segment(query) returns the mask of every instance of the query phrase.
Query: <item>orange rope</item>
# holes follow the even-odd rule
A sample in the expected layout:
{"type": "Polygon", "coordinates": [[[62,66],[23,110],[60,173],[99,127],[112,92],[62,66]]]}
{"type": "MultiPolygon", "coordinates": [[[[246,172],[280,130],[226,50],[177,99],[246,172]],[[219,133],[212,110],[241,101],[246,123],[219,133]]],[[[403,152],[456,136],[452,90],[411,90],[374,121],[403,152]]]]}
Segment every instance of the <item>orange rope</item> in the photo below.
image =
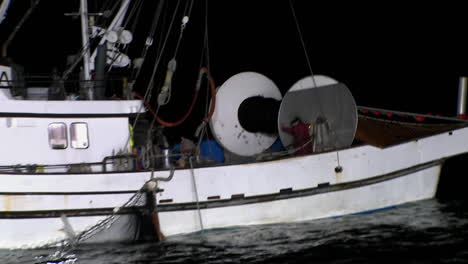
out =
{"type": "Polygon", "coordinates": [[[139,94],[137,92],[133,92],[133,95],[137,98],[141,100],[143,101],[141,102],[143,102],[145,106],[151,114],[153,114],[154,117],[156,117],[156,113],[149,103],[139,94]]]}
{"type": "Polygon", "coordinates": [[[156,116],[156,120],[161,124],[166,127],[172,127],[177,126],[184,122],[188,116],[189,116],[192,111],[197,99],[199,90],[196,90],[191,104],[188,110],[184,116],[179,120],[174,122],[170,122],[162,120],[160,117],[156,116]]]}
{"type": "MultiPolygon", "coordinates": [[[[170,122],[162,120],[161,118],[155,115],[156,116],[156,120],[161,124],[166,127],[173,127],[182,124],[191,113],[197,100],[200,87],[196,87],[194,96],[191,104],[188,110],[184,116],[179,120],[174,122],[170,122]]],[[[210,107],[210,111],[208,115],[204,120],[209,121],[214,113],[216,89],[214,81],[211,76],[207,68],[205,67],[204,67],[200,69],[200,79],[203,74],[206,74],[209,81],[212,99],[212,103],[210,107]]]]}
{"type": "MultiPolygon", "coordinates": [[[[163,120],[157,116],[157,114],[151,106],[148,101],[145,100],[139,93],[133,92],[134,96],[139,99],[142,100],[145,106],[148,110],[155,118],[158,122],[164,126],[169,127],[173,127],[181,124],[189,116],[193,109],[198,96],[199,91],[199,87],[196,87],[194,97],[191,104],[189,109],[185,115],[179,120],[175,122],[168,122],[163,120]]],[[[215,83],[208,70],[206,67],[200,68],[200,79],[202,74],[206,74],[209,81],[210,88],[211,94],[211,99],[212,101],[210,106],[210,110],[208,114],[204,119],[205,122],[208,122],[211,118],[213,114],[215,109],[216,99],[216,88],[215,83]]]]}

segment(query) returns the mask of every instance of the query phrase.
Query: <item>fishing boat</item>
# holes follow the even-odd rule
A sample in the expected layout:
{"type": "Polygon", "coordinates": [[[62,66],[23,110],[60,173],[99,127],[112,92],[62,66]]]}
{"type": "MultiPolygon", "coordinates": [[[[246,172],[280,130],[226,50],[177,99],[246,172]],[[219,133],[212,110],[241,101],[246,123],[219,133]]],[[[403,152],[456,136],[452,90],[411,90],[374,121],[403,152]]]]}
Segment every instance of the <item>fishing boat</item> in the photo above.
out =
{"type": "MultiPolygon", "coordinates": [[[[145,240],[160,240],[169,236],[217,228],[301,221],[373,211],[435,196],[442,166],[446,160],[468,152],[468,130],[464,118],[466,79],[461,79],[459,112],[457,117],[441,117],[357,106],[353,96],[346,85],[328,76],[311,74],[298,81],[283,95],[271,79],[258,72],[241,72],[232,76],[216,88],[207,63],[200,69],[193,102],[204,86],[211,96],[206,109],[206,115],[197,128],[195,142],[184,139],[177,146],[169,141],[166,128],[183,123],[193,108],[178,122],[163,121],[158,112],[171,100],[171,81],[177,66],[176,57],[157,56],[148,74],[152,83],[143,95],[139,95],[135,87],[145,55],[133,61],[124,52],[127,45],[131,44],[134,34],[126,28],[126,20],[134,17],[139,4],[128,0],[121,1],[112,12],[90,13],[85,0],[81,0],[78,14],[82,25],[82,49],[66,70],[45,81],[28,78],[22,75],[19,66],[4,58],[0,67],[0,139],[2,146],[0,153],[0,248],[32,248],[81,243],[126,242],[145,240]],[[118,81],[106,79],[112,69],[130,69],[131,75],[118,81]],[[119,98],[105,94],[110,81],[119,85],[119,98]],[[158,65],[168,65],[159,85],[155,75],[158,65]],[[93,21],[100,16],[112,17],[105,24],[98,24],[93,21]],[[68,78],[75,75],[81,78],[73,82],[68,78]],[[303,133],[299,141],[294,129],[303,133]]],[[[156,7],[156,15],[144,48],[144,55],[150,48],[165,2],[160,0],[156,7]]],[[[187,1],[186,13],[174,12],[174,21],[180,21],[178,44],[189,20],[192,1],[187,1]]],[[[4,1],[0,18],[4,17],[9,1],[4,1]]]]}

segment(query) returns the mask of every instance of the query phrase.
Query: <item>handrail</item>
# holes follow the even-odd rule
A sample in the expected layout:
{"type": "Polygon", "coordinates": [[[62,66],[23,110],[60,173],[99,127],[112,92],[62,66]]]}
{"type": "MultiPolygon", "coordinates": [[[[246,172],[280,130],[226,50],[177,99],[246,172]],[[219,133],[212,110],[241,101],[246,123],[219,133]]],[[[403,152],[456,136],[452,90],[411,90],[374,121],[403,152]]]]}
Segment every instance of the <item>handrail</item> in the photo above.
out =
{"type": "Polygon", "coordinates": [[[102,172],[107,172],[107,167],[106,169],[107,162],[108,160],[123,159],[128,158],[126,159],[132,158],[136,160],[137,159],[137,155],[133,154],[121,154],[123,155],[106,156],[101,163],[102,163],[102,172]]]}
{"type": "Polygon", "coordinates": [[[377,108],[362,106],[360,106],[356,107],[360,110],[376,111],[384,113],[389,113],[394,114],[411,116],[418,117],[422,117],[447,121],[452,121],[464,123],[468,123],[468,120],[461,119],[457,118],[440,116],[429,115],[427,114],[422,114],[407,112],[391,110],[377,108]]]}

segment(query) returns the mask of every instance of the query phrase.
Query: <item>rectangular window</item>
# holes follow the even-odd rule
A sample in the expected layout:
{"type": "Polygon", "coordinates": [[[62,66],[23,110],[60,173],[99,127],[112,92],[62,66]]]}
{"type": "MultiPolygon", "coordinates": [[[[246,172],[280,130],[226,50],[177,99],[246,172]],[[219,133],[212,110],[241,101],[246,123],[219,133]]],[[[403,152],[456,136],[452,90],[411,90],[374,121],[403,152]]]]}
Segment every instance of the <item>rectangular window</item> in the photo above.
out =
{"type": "Polygon", "coordinates": [[[52,149],[66,149],[68,145],[67,138],[67,131],[65,123],[50,123],[48,127],[49,144],[52,149]]]}
{"type": "Polygon", "coordinates": [[[80,149],[84,149],[88,148],[89,144],[87,123],[72,123],[70,127],[71,143],[71,147],[73,148],[80,149]]]}

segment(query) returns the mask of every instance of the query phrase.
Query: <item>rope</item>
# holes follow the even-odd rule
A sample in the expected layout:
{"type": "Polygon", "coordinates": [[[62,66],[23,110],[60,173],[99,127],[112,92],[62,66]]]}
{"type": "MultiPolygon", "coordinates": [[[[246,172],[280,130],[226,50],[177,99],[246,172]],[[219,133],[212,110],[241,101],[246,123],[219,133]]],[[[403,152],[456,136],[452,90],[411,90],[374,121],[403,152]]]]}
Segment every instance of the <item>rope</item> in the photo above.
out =
{"type": "Polygon", "coordinates": [[[184,11],[184,15],[182,21],[179,37],[178,42],[177,42],[173,58],[175,58],[177,53],[182,39],[184,30],[189,20],[190,15],[192,10],[193,4],[193,0],[190,1],[190,6],[189,8],[189,4],[187,1],[186,6],[184,11]],[[188,13],[187,11],[188,8],[188,13]]]}
{"type": "MultiPolygon", "coordinates": [[[[267,156],[278,156],[280,157],[285,156],[289,156],[304,148],[305,146],[314,141],[314,138],[311,138],[302,145],[298,147],[289,149],[282,151],[273,152],[267,153],[261,153],[255,156],[256,160],[261,160],[265,158],[267,156]]],[[[291,146],[289,145],[284,148],[291,146]]]]}
{"type": "Polygon", "coordinates": [[[341,167],[340,163],[339,152],[339,151],[336,152],[337,156],[337,163],[338,167],[341,167]]]}
{"type": "MultiPolygon", "coordinates": [[[[123,23],[122,28],[127,28],[128,24],[129,24],[131,19],[134,17],[138,18],[142,8],[143,1],[138,1],[137,4],[133,5],[129,13],[125,22],[123,23]]],[[[137,19],[135,19],[132,24],[131,27],[131,32],[134,32],[136,27],[137,19]]]]}
{"type": "Polygon", "coordinates": [[[153,40],[157,26],[159,22],[160,15],[163,7],[164,1],[159,1],[158,6],[157,5],[155,16],[151,26],[150,33],[146,39],[144,48],[142,49],[142,53],[140,57],[143,59],[141,67],[138,67],[133,79],[135,80],[139,77],[142,67],[143,64],[146,58],[146,55],[148,51],[150,46],[152,46],[153,40]]]}
{"type": "Polygon", "coordinates": [[[150,95],[152,90],[154,86],[154,78],[160,62],[162,58],[162,54],[164,53],[165,48],[168,41],[171,30],[180,4],[180,0],[177,3],[173,16],[170,23],[168,31],[159,55],[153,68],[152,75],[151,73],[150,81],[148,84],[144,98],[149,101],[148,95],[150,95]]]}
{"type": "MultiPolygon", "coordinates": [[[[205,137],[209,140],[208,130],[206,128],[208,121],[211,117],[209,117],[209,108],[210,107],[209,100],[209,94],[207,91],[205,99],[205,116],[210,118],[205,118],[200,125],[196,128],[195,136],[198,140],[197,146],[198,156],[200,153],[200,147],[202,142],[205,137]]],[[[205,29],[203,49],[200,60],[200,68],[202,64],[204,58],[208,69],[210,69],[209,47],[208,36],[208,4],[207,0],[205,0],[205,22],[204,29],[205,29]]],[[[213,153],[211,144],[208,144],[209,149],[209,153],[213,153]]],[[[207,83],[207,89],[210,89],[210,85],[211,84],[207,83]]],[[[216,100],[216,96],[212,94],[213,100],[216,100]]]]}
{"type": "MultiPolygon", "coordinates": [[[[168,41],[171,29],[175,20],[176,15],[180,4],[180,0],[177,3],[175,10],[172,17],[168,31],[159,55],[156,60],[150,79],[150,81],[148,84],[144,97],[142,99],[148,109],[152,109],[147,102],[149,102],[151,97],[152,91],[154,87],[154,78],[163,54],[167,43],[168,41]]],[[[133,124],[134,129],[140,116],[143,105],[142,105],[137,113],[137,114],[133,123],[133,124]]],[[[160,105],[158,103],[157,110],[152,114],[156,117],[159,110],[160,105]]],[[[130,139],[130,137],[129,137],[126,144],[124,148],[127,146],[130,139]]],[[[162,3],[159,7],[159,4],[158,7],[157,12],[161,6],[162,9],[162,3]]],[[[156,28],[156,24],[153,29],[155,30],[156,28]]],[[[153,120],[152,125],[153,127],[154,121],[154,120],[153,120]]]]}
{"type": "Polygon", "coordinates": [[[203,232],[203,228],[204,229],[202,220],[200,208],[198,194],[194,171],[192,159],[193,159],[193,156],[190,156],[189,158],[190,170],[192,178],[193,187],[194,193],[195,191],[197,209],[199,221],[200,227],[203,232]]]}
{"type": "Polygon", "coordinates": [[[289,0],[289,3],[294,20],[295,24],[299,34],[299,36],[302,46],[307,61],[308,67],[310,71],[314,87],[317,87],[313,71],[311,65],[310,61],[305,44],[303,37],[294,8],[291,0],[289,0]]]}
{"type": "Polygon", "coordinates": [[[189,16],[193,5],[193,1],[192,1],[187,15],[185,15],[188,7],[189,3],[187,2],[182,20],[178,41],[177,41],[173,57],[169,62],[167,68],[168,68],[165,79],[164,84],[161,89],[157,102],[160,105],[166,105],[170,101],[172,90],[172,79],[176,69],[176,59],[178,52],[183,36],[184,30],[189,20],[189,16]]]}
{"type": "Polygon", "coordinates": [[[214,112],[214,110],[216,103],[216,86],[215,86],[213,78],[211,77],[210,70],[209,44],[208,25],[208,4],[207,0],[205,0],[205,26],[204,47],[204,51],[206,50],[205,56],[206,64],[207,74],[210,81],[210,83],[206,85],[209,90],[211,87],[211,104],[209,112],[208,113],[209,104],[208,97],[208,93],[206,94],[206,98],[205,103],[206,101],[205,110],[205,122],[207,122],[212,119],[211,118],[214,112]]]}
{"type": "Polygon", "coordinates": [[[135,92],[133,93],[136,98],[142,100],[143,104],[147,109],[153,116],[154,118],[151,126],[150,126],[152,129],[155,119],[156,121],[157,117],[159,110],[159,104],[157,107],[156,111],[152,108],[150,104],[146,99],[137,93],[135,92]]]}
{"type": "Polygon", "coordinates": [[[118,214],[121,208],[126,207],[131,207],[141,203],[144,192],[145,193],[144,189],[146,184],[126,202],[120,207],[115,207],[113,213],[100,221],[95,225],[75,235],[73,239],[69,238],[60,240],[43,245],[38,248],[46,248],[59,247],[59,251],[49,257],[51,262],[52,261],[62,258],[78,246],[79,243],[88,239],[102,231],[109,228],[117,220],[119,216],[118,214]]]}
{"type": "MultiPolygon", "coordinates": [[[[109,215],[95,225],[88,228],[78,234],[74,234],[68,238],[48,243],[38,248],[46,248],[59,247],[58,251],[48,257],[47,261],[58,261],[64,258],[82,242],[111,227],[111,225],[118,220],[121,208],[128,207],[134,207],[139,205],[148,204],[144,197],[145,194],[156,191],[158,186],[157,181],[167,181],[171,180],[174,174],[174,168],[172,167],[169,175],[167,178],[159,177],[154,178],[153,175],[154,171],[152,171],[150,179],[127,201],[122,206],[114,208],[113,213],[109,215]]],[[[165,237],[159,232],[159,222],[157,218],[157,212],[151,212],[153,224],[155,224],[156,233],[160,239],[165,237]]],[[[66,218],[65,214],[62,218],[66,218]]]]}
{"type": "MultiPolygon", "coordinates": [[[[305,44],[298,20],[291,0],[289,0],[289,3],[291,11],[297,30],[299,34],[300,41],[306,58],[307,63],[311,76],[312,81],[314,87],[317,87],[315,76],[313,72],[308,53],[305,44]]],[[[323,116],[323,112],[320,97],[317,101],[317,102],[319,106],[320,115],[323,116]]]]}
{"type": "Polygon", "coordinates": [[[158,122],[162,125],[166,127],[172,127],[177,126],[183,123],[191,113],[192,112],[198,96],[201,84],[201,78],[205,75],[207,76],[211,90],[212,100],[210,111],[207,117],[204,118],[204,122],[208,122],[211,118],[214,112],[216,100],[216,89],[214,81],[209,73],[208,69],[204,67],[200,69],[199,77],[195,88],[194,96],[192,100],[192,102],[188,110],[182,118],[177,121],[173,122],[168,122],[163,120],[156,115],[156,118],[158,122]]]}

